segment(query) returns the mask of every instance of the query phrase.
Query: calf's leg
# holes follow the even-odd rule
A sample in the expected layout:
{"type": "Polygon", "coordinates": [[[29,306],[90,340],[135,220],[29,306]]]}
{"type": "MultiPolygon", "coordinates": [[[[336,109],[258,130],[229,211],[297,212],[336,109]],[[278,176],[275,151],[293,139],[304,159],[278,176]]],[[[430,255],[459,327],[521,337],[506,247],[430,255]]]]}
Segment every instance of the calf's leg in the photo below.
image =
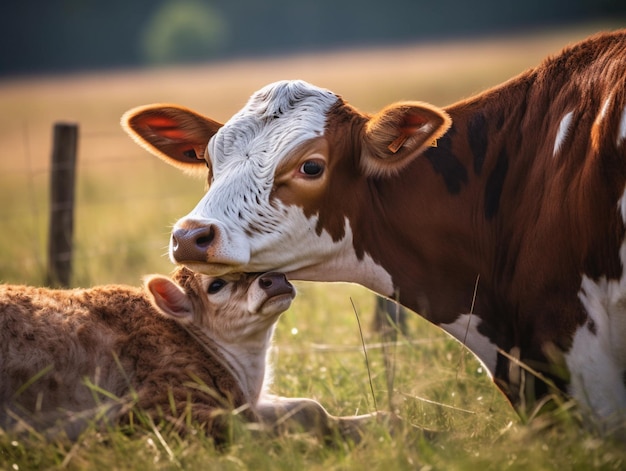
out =
{"type": "Polygon", "coordinates": [[[329,414],[321,404],[314,400],[303,398],[288,398],[271,396],[266,398],[259,403],[256,411],[260,419],[262,428],[277,434],[282,434],[288,432],[304,432],[312,434],[323,441],[331,441],[338,437],[356,444],[360,442],[367,427],[374,423],[379,422],[387,414],[377,413],[339,417],[329,414]]]}

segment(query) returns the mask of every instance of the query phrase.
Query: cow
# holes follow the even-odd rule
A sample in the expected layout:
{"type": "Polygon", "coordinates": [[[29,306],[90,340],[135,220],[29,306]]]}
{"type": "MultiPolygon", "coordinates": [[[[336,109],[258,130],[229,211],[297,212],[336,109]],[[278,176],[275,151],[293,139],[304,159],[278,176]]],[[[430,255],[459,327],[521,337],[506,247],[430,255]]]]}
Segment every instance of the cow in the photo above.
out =
{"type": "Polygon", "coordinates": [[[607,432],[626,423],[626,230],[626,30],[598,34],[571,46],[502,84],[444,108],[413,101],[395,103],[372,115],[358,110],[334,93],[299,80],[275,82],[254,93],[245,106],[224,124],[177,105],[148,105],[128,111],[121,120],[124,128],[145,149],[182,169],[207,169],[209,189],[194,209],[173,226],[169,253],[172,261],[209,274],[279,270],[296,280],[355,282],[405,305],[461,341],[479,358],[514,407],[525,417],[559,392],[575,399],[591,420],[607,432]]]}
{"type": "Polygon", "coordinates": [[[0,285],[0,426],[16,431],[35,429],[50,437],[62,432],[74,441],[91,422],[101,421],[124,425],[129,424],[135,411],[145,414],[156,424],[168,424],[175,432],[186,433],[190,421],[200,426],[220,445],[227,443],[231,435],[231,422],[234,412],[258,430],[274,434],[297,430],[309,432],[321,440],[329,441],[339,437],[354,442],[360,441],[364,426],[384,415],[368,414],[345,418],[332,416],[318,403],[312,399],[278,397],[269,393],[270,379],[267,355],[276,322],[293,301],[295,290],[282,273],[273,273],[212,277],[195,273],[183,267],[176,270],[172,278],[159,275],[146,276],[145,289],[120,285],[99,286],[87,289],[59,290],[18,285],[0,285]]]}

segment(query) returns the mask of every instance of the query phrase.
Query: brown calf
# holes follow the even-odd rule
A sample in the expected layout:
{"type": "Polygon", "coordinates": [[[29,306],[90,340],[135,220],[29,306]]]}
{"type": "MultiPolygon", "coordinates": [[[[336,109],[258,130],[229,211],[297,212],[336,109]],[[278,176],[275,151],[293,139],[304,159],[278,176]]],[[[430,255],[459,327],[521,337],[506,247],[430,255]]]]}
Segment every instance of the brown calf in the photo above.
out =
{"type": "Polygon", "coordinates": [[[275,325],[281,313],[288,308],[296,292],[282,274],[245,275],[217,278],[196,274],[184,268],[178,270],[172,279],[155,275],[146,278],[146,290],[125,286],[105,286],[88,289],[63,290],[7,285],[0,286],[0,426],[32,427],[51,433],[63,429],[71,439],[76,437],[91,419],[103,415],[112,422],[127,421],[134,405],[157,422],[163,421],[184,433],[188,417],[202,426],[220,443],[227,437],[230,412],[236,409],[245,420],[260,423],[265,429],[277,431],[297,427],[326,438],[336,433],[358,442],[362,426],[373,416],[338,418],[331,416],[314,400],[272,397],[267,393],[266,358],[275,325]]]}

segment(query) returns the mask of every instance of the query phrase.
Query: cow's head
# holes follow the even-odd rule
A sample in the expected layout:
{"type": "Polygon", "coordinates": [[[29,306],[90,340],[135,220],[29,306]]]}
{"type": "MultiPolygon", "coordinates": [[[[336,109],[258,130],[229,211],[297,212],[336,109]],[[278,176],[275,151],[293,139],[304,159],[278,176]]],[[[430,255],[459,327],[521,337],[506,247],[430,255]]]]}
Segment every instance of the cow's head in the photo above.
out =
{"type": "MultiPolygon", "coordinates": [[[[253,94],[247,104],[224,125],[178,106],[152,105],[130,110],[122,119],[123,126],[140,145],[170,163],[185,169],[208,168],[209,190],[193,210],[174,225],[169,253],[173,261],[199,271],[215,275],[237,271],[260,271],[278,269],[301,279],[333,279],[331,274],[320,275],[320,270],[352,270],[357,263],[371,264],[365,271],[376,277],[377,267],[354,241],[356,210],[378,202],[360,200],[362,187],[378,179],[391,178],[420,154],[449,128],[450,121],[445,112],[430,105],[417,102],[405,102],[392,105],[372,116],[359,112],[333,93],[300,81],[283,81],[269,85],[253,94]]],[[[346,278],[337,272],[337,280],[346,278]]]]}

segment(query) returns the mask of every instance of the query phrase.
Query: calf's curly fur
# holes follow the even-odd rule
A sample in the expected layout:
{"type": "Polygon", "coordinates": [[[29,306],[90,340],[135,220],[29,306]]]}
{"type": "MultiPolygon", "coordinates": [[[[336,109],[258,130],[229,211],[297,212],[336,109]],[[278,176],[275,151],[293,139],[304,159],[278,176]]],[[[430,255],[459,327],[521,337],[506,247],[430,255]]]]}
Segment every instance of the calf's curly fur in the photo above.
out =
{"type": "Polygon", "coordinates": [[[46,432],[63,430],[71,438],[76,438],[89,421],[97,418],[115,423],[126,423],[138,409],[157,424],[168,424],[183,434],[190,422],[199,424],[219,443],[227,438],[233,410],[246,421],[260,423],[265,430],[275,431],[296,426],[325,437],[336,432],[355,440],[359,439],[361,426],[374,416],[337,418],[330,415],[317,402],[307,399],[290,399],[268,396],[265,376],[267,352],[275,324],[281,313],[289,307],[295,293],[283,274],[243,275],[223,279],[197,274],[180,267],[171,279],[156,275],[146,278],[146,289],[118,285],[102,286],[86,289],[62,290],[10,285],[0,285],[0,427],[29,427],[46,432]]]}

